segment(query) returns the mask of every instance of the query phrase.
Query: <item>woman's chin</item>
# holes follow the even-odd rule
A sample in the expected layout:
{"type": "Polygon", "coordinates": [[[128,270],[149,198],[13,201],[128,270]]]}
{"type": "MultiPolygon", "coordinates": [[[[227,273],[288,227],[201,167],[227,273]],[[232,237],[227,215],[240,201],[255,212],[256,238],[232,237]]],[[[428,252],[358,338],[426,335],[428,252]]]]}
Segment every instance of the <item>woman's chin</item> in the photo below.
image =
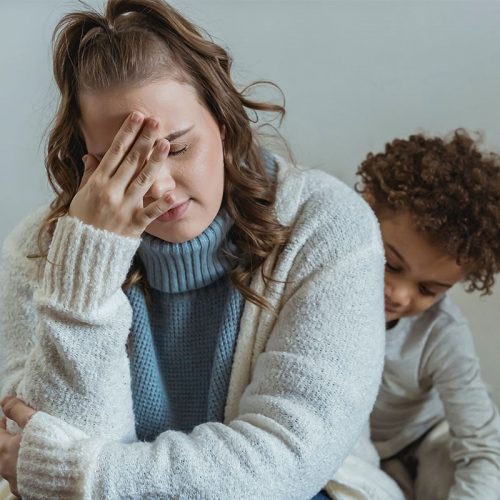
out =
{"type": "Polygon", "coordinates": [[[195,222],[187,218],[183,218],[183,219],[176,221],[165,222],[158,220],[151,223],[145,230],[145,232],[162,240],[171,243],[183,243],[194,239],[205,231],[209,224],[200,224],[200,221],[195,222]]]}

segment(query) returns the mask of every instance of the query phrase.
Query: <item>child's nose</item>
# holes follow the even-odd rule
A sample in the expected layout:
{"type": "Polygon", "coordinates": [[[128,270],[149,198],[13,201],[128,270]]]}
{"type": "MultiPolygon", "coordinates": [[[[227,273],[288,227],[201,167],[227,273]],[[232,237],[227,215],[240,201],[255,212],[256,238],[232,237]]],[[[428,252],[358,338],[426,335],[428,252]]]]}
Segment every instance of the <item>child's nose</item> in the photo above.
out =
{"type": "Polygon", "coordinates": [[[401,307],[406,307],[410,304],[411,300],[411,291],[409,287],[404,284],[396,284],[390,288],[390,293],[385,294],[394,306],[401,307]]]}

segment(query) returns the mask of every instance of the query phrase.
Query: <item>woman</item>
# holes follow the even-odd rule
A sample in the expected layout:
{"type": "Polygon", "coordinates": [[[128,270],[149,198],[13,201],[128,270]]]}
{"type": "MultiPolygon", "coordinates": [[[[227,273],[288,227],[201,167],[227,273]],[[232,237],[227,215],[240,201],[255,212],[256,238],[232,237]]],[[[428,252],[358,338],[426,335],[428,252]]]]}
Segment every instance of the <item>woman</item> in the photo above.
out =
{"type": "Polygon", "coordinates": [[[229,55],[167,4],[159,0],[108,0],[105,15],[89,12],[68,14],[58,25],[54,45],[54,69],[62,100],[49,140],[46,164],[56,197],[50,208],[40,210],[22,222],[3,244],[0,393],[18,396],[4,400],[4,413],[23,428],[22,438],[0,430],[0,472],[24,498],[312,498],[334,474],[357,439],[374,403],[383,362],[383,256],[377,223],[365,203],[339,181],[319,171],[304,172],[260,148],[245,110],[285,111],[278,106],[251,101],[231,83],[229,55]],[[39,251],[41,259],[24,258],[39,251]]]}

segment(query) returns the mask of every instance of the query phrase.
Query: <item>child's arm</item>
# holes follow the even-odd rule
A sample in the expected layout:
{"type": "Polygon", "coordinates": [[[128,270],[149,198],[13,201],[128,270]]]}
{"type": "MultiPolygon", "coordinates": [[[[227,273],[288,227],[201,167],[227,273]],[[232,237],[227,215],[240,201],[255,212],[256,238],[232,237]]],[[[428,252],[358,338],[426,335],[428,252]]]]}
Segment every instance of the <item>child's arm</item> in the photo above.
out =
{"type": "Polygon", "coordinates": [[[466,323],[453,322],[447,318],[447,322],[431,335],[427,349],[428,357],[424,360],[423,371],[430,376],[432,384],[436,388],[443,403],[446,418],[450,427],[450,457],[455,466],[455,480],[448,499],[497,499],[500,491],[500,420],[497,408],[491,399],[481,378],[478,358],[476,356],[471,333],[466,323]]]}

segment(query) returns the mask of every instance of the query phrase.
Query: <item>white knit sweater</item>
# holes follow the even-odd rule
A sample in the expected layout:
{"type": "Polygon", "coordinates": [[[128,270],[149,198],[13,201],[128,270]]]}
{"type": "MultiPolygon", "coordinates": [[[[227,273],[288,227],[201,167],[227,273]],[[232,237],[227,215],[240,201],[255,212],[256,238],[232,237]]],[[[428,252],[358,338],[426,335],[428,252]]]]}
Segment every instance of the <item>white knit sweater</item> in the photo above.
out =
{"type": "Polygon", "coordinates": [[[277,316],[246,303],[241,321],[231,376],[224,423],[204,423],[188,434],[174,431],[163,432],[153,443],[136,442],[129,370],[125,346],[131,323],[131,308],[121,286],[140,241],[91,227],[68,215],[59,220],[50,245],[49,264],[42,263],[37,277],[37,260],[26,260],[25,255],[37,251],[36,234],[45,210],[39,211],[22,222],[4,243],[1,266],[0,361],[0,394],[15,393],[38,411],[25,428],[18,461],[18,487],[24,499],[102,498],[309,499],[332,477],[359,436],[374,403],[380,381],[384,355],[383,278],[383,252],[376,218],[361,198],[336,179],[320,171],[300,171],[279,159],[277,210],[279,221],[292,227],[292,237],[281,255],[268,257],[264,269],[278,281],[266,286],[258,272],[250,285],[277,307],[277,316]]]}

